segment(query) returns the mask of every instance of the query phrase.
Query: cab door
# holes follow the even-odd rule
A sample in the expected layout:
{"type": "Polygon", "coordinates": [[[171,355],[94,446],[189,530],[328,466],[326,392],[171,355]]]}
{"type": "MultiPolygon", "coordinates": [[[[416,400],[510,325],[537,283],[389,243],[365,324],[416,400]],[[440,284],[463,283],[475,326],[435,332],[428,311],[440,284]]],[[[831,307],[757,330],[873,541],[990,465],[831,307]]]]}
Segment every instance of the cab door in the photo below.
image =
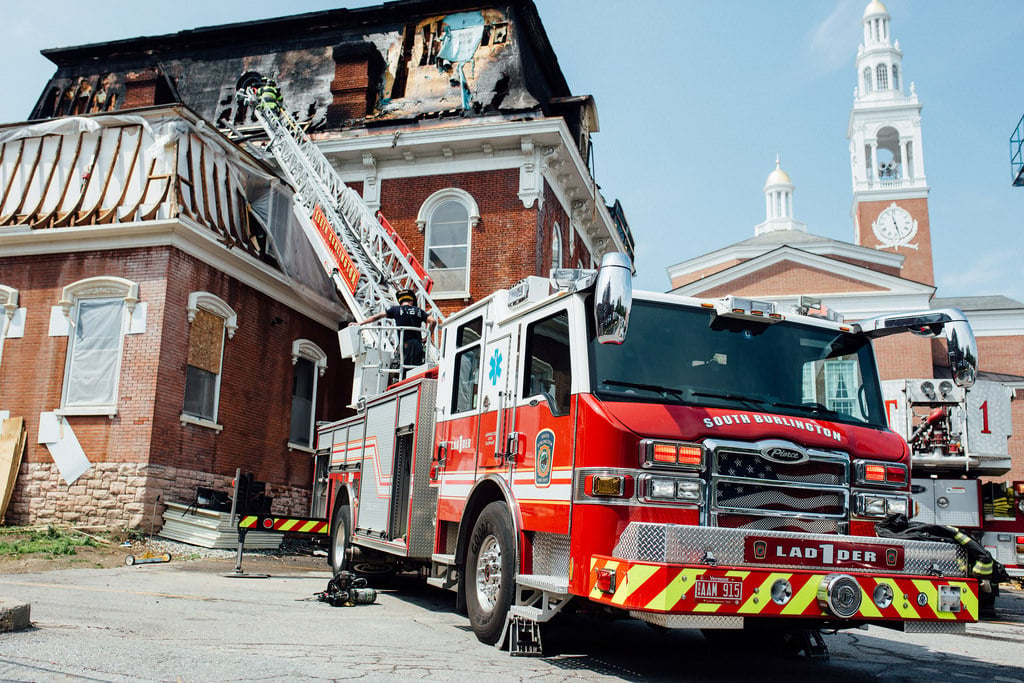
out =
{"type": "Polygon", "coordinates": [[[514,422],[514,382],[515,366],[513,355],[513,333],[507,333],[487,341],[483,355],[482,380],[483,394],[480,424],[480,448],[478,454],[478,478],[488,474],[497,474],[507,480],[510,475],[511,460],[507,457],[508,437],[514,422]]]}
{"type": "Polygon", "coordinates": [[[546,311],[525,321],[520,364],[522,368],[519,385],[516,389],[515,430],[516,455],[513,490],[521,508],[524,529],[564,534],[569,532],[570,508],[576,420],[573,390],[573,367],[570,310],[546,311]]]}
{"type": "Polygon", "coordinates": [[[480,384],[484,331],[483,316],[478,315],[453,324],[444,334],[442,367],[437,397],[438,415],[435,460],[431,470],[432,485],[439,486],[438,515],[441,520],[459,521],[476,475],[476,455],[479,449],[480,395],[480,384]]]}

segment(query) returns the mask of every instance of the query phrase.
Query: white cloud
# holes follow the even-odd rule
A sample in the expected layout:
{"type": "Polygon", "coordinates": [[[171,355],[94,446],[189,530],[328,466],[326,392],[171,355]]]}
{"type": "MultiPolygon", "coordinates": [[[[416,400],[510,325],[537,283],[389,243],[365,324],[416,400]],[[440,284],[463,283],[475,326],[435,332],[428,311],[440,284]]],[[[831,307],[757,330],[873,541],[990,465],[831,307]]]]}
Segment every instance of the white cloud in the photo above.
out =
{"type": "Polygon", "coordinates": [[[810,29],[806,39],[812,70],[819,75],[833,72],[845,66],[851,57],[850,44],[857,44],[859,20],[864,6],[863,0],[840,0],[829,15],[810,29]]]}

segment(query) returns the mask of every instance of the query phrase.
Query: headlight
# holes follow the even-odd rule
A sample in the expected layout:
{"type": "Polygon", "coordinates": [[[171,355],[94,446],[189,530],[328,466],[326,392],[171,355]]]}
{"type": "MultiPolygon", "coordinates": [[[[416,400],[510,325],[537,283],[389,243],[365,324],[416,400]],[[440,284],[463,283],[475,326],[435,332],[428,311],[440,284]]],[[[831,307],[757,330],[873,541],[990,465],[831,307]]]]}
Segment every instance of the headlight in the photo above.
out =
{"type": "Polygon", "coordinates": [[[655,476],[649,475],[642,478],[642,491],[646,500],[653,502],[674,502],[700,505],[703,499],[703,481],[693,478],[655,476]]]}
{"type": "Polygon", "coordinates": [[[909,507],[908,499],[904,496],[859,493],[855,495],[854,510],[857,516],[882,518],[894,514],[908,515],[909,507]]]}

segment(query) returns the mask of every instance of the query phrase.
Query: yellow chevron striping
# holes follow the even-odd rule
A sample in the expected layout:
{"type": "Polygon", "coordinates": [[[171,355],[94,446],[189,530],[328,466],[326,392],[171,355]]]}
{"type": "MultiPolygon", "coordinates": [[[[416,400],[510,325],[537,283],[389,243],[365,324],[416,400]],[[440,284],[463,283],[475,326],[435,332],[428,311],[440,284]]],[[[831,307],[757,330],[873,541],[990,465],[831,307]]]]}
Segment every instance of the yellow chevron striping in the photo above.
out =
{"type": "Polygon", "coordinates": [[[817,575],[808,579],[796,592],[792,597],[790,601],[782,610],[782,614],[792,615],[799,614],[807,614],[813,604],[816,608],[817,590],[820,579],[817,575]]]}
{"type": "MultiPolygon", "coordinates": [[[[867,587],[862,587],[862,595],[861,606],[858,611],[859,615],[869,618],[879,618],[883,615],[874,602],[873,591],[874,593],[874,587],[869,594],[867,587]]],[[[898,588],[889,581],[882,579],[875,579],[875,586],[885,584],[892,588],[894,595],[898,593],[898,588]]]]}
{"type": "Polygon", "coordinates": [[[625,579],[620,587],[616,591],[612,600],[614,604],[622,605],[629,596],[638,589],[658,571],[660,567],[653,565],[635,565],[626,572],[625,579]]]}
{"type": "Polygon", "coordinates": [[[706,570],[687,570],[681,572],[664,587],[662,591],[645,606],[648,609],[669,610],[693,587],[695,579],[704,574],[706,570]]]}
{"type": "Polygon", "coordinates": [[[771,598],[771,586],[778,578],[787,579],[793,575],[786,573],[773,573],[767,575],[760,585],[756,587],[737,610],[737,614],[756,614],[762,611],[766,604],[771,598]]]}

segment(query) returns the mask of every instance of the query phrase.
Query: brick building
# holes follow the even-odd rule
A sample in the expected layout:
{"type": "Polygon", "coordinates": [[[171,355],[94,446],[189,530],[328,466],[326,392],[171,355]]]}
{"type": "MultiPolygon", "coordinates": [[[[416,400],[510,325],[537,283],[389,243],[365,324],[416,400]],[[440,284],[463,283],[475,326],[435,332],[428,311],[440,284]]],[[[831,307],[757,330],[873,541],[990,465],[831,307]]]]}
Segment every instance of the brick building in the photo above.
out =
{"type": "Polygon", "coordinates": [[[609,251],[632,252],[632,239],[620,205],[607,205],[590,174],[591,134],[599,130],[594,100],[570,93],[532,1],[516,0],[492,4],[459,0],[407,0],[363,9],[329,11],[46,51],[57,67],[26,122],[0,128],[0,300],[6,314],[0,340],[0,417],[24,418],[29,440],[6,519],[11,523],[147,524],[156,500],[192,502],[200,485],[225,490],[238,468],[268,483],[274,513],[308,514],[314,470],[312,434],[315,421],[345,416],[353,368],[337,354],[336,329],[353,319],[302,237],[290,188],[282,181],[253,112],[235,94],[275,77],[289,114],[303,125],[347,184],[373,209],[381,209],[436,282],[432,295],[446,314],[528,275],[546,275],[554,267],[592,267],[609,251]]]}
{"type": "MultiPolygon", "coordinates": [[[[964,310],[978,339],[981,378],[1002,383],[1018,397],[1010,405],[1013,437],[1008,444],[1013,465],[1006,479],[1024,480],[1024,400],[1024,304],[1002,296],[935,298],[932,243],[922,139],[921,106],[913,84],[906,95],[901,52],[891,39],[888,10],[877,0],[868,3],[862,19],[864,40],[857,53],[858,84],[848,126],[853,187],[854,242],[843,242],[815,235],[793,217],[794,184],[777,160],[764,185],[766,216],[751,238],[667,268],[673,294],[713,298],[729,294],[775,300],[784,305],[797,304],[801,295],[813,297],[851,321],[892,312],[954,307],[964,310]]],[[[881,379],[949,377],[943,341],[929,343],[909,335],[896,335],[874,341],[881,379]]]]}

